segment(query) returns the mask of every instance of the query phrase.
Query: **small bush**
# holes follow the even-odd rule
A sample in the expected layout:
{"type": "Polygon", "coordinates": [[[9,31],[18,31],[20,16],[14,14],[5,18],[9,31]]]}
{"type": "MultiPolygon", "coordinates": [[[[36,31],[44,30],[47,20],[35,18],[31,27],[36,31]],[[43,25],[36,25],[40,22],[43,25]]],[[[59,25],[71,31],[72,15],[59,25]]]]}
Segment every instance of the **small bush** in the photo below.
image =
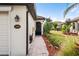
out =
{"type": "Polygon", "coordinates": [[[67,34],[70,30],[71,24],[70,23],[66,23],[62,25],[62,32],[65,33],[66,32],[67,34]]]}
{"type": "Polygon", "coordinates": [[[50,41],[52,45],[59,47],[60,47],[60,46],[63,41],[63,37],[60,35],[54,34],[50,34],[48,35],[49,41],[50,41]]]}
{"type": "Polygon", "coordinates": [[[58,25],[56,21],[54,22],[53,23],[53,29],[56,30],[57,30],[57,27],[58,25]]]}
{"type": "Polygon", "coordinates": [[[48,34],[52,28],[52,24],[50,20],[51,19],[47,19],[45,23],[44,24],[44,28],[43,26],[44,31],[44,35],[48,34]]]}

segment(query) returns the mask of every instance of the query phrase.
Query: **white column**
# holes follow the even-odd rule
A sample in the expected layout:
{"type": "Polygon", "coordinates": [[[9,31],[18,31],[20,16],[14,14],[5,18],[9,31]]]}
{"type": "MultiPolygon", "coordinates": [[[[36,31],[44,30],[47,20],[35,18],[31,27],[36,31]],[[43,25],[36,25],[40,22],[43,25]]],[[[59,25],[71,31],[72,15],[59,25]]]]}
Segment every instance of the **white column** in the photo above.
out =
{"type": "Polygon", "coordinates": [[[78,31],[78,24],[79,23],[75,22],[75,31],[78,31]]]}
{"type": "Polygon", "coordinates": [[[79,34],[79,20],[78,22],[78,36],[79,34]]]}
{"type": "MultiPolygon", "coordinates": [[[[70,27],[70,32],[73,32],[73,26],[70,27]]],[[[73,23],[70,24],[73,25],[73,23]]]]}
{"type": "Polygon", "coordinates": [[[43,23],[41,23],[42,27],[41,25],[41,32],[43,36],[43,23]]]}

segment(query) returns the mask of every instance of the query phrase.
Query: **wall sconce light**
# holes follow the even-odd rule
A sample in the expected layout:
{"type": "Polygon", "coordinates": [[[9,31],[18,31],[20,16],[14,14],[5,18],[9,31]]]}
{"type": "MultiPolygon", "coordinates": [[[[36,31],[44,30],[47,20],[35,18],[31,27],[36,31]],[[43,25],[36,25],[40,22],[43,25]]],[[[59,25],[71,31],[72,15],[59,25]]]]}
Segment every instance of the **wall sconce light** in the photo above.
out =
{"type": "Polygon", "coordinates": [[[15,22],[19,22],[19,18],[20,19],[18,15],[16,15],[15,18],[15,22]]]}

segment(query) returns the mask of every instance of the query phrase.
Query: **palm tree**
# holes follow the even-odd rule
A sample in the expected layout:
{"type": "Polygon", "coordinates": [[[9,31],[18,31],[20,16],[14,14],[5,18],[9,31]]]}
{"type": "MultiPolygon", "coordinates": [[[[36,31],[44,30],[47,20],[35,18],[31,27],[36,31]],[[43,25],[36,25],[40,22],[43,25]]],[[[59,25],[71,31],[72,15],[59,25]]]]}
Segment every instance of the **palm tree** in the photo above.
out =
{"type": "Polygon", "coordinates": [[[75,3],[71,5],[64,11],[64,19],[65,17],[70,10],[71,12],[71,10],[79,5],[79,3],[75,3]]]}

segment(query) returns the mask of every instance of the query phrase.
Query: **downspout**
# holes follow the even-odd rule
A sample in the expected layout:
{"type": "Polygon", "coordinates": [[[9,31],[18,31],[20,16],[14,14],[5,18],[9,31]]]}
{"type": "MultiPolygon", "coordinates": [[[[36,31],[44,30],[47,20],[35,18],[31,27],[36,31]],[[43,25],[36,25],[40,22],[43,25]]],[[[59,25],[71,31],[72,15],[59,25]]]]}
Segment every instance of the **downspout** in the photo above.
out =
{"type": "Polygon", "coordinates": [[[26,56],[28,53],[28,12],[30,11],[27,11],[26,14],[26,56]]]}

